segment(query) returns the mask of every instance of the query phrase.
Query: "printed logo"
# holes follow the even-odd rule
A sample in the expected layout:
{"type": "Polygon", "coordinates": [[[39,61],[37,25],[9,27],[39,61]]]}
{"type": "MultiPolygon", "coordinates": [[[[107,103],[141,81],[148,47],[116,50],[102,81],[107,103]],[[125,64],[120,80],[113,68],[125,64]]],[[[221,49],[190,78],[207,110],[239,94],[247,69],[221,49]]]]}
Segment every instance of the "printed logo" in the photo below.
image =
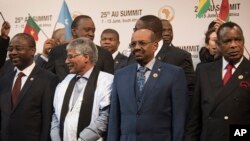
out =
{"type": "Polygon", "coordinates": [[[174,10],[172,7],[167,5],[168,6],[162,6],[164,7],[160,8],[158,14],[159,18],[169,20],[167,21],[172,21],[173,20],[175,15],[174,10]]]}

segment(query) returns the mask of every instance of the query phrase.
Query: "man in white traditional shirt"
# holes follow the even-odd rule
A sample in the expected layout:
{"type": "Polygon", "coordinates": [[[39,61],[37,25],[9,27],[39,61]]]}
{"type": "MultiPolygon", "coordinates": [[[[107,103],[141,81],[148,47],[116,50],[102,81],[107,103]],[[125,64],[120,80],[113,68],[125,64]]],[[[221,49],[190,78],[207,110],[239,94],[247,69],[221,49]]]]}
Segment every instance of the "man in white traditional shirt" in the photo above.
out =
{"type": "Polygon", "coordinates": [[[107,128],[107,123],[110,101],[110,96],[112,88],[113,79],[113,75],[100,71],[94,66],[98,58],[98,53],[97,49],[95,45],[91,40],[82,37],[71,41],[67,47],[67,58],[65,62],[69,68],[71,74],[68,74],[64,80],[57,86],[54,99],[54,113],[52,118],[51,135],[52,141],[58,141],[62,140],[67,141],[91,141],[102,140],[102,135],[106,132],[107,128]]]}

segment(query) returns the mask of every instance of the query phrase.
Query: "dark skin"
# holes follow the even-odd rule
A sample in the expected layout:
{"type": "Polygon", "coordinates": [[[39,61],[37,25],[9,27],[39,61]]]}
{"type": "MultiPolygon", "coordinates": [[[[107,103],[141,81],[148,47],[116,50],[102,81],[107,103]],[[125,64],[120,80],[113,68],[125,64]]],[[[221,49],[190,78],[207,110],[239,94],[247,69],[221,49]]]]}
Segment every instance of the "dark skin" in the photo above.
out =
{"type": "Polygon", "coordinates": [[[11,41],[9,45],[8,52],[9,50],[9,57],[14,66],[15,66],[20,70],[22,71],[23,70],[29,66],[33,63],[34,55],[36,51],[36,48],[31,46],[31,44],[29,44],[28,40],[21,36],[15,36],[11,41]]]}
{"type": "Polygon", "coordinates": [[[225,27],[220,33],[221,39],[222,40],[218,41],[219,48],[222,54],[227,61],[231,63],[235,64],[238,62],[239,62],[243,55],[244,49],[244,38],[242,33],[235,25],[233,28],[225,27]]]}
{"type": "Polygon", "coordinates": [[[173,38],[173,31],[172,26],[169,21],[165,20],[162,20],[163,30],[162,34],[163,42],[166,44],[170,44],[172,42],[173,38]]]}

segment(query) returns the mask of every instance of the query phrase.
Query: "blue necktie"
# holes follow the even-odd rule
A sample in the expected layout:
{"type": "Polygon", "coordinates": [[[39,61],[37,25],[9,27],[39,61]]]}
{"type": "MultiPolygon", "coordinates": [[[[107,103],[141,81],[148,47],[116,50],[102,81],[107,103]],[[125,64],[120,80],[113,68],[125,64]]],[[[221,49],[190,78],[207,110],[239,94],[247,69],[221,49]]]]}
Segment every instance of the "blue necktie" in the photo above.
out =
{"type": "Polygon", "coordinates": [[[139,90],[140,94],[141,93],[145,84],[146,76],[145,78],[145,73],[147,70],[147,68],[145,67],[141,67],[143,66],[139,67],[137,75],[137,83],[139,90]]]}

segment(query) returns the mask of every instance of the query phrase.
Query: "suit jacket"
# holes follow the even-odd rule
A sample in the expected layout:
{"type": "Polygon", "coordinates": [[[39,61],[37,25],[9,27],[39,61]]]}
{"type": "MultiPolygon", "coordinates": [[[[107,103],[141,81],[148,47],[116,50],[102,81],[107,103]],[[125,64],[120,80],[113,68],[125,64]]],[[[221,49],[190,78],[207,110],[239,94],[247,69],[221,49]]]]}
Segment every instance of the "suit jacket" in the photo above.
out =
{"type": "Polygon", "coordinates": [[[230,79],[225,86],[223,86],[222,75],[222,59],[211,63],[201,64],[199,68],[197,68],[197,82],[191,108],[190,119],[187,125],[187,128],[185,140],[188,141],[229,141],[229,128],[230,124],[250,124],[250,61],[245,58],[244,59],[235,71],[230,79]]]}
{"type": "Polygon", "coordinates": [[[7,38],[9,39],[4,39],[4,38],[0,36],[0,70],[1,68],[4,64],[6,59],[7,53],[7,49],[9,45],[9,40],[11,39],[7,38]]]}
{"type": "Polygon", "coordinates": [[[13,71],[1,77],[0,82],[0,102],[1,124],[1,141],[16,141],[18,140],[23,141],[47,141],[51,139],[49,135],[53,109],[53,99],[54,91],[58,82],[57,77],[53,74],[45,70],[41,69],[36,65],[23,87],[18,97],[16,106],[12,110],[11,105],[11,92],[14,78],[16,71],[13,71]]]}
{"type": "Polygon", "coordinates": [[[42,54],[37,54],[34,59],[36,64],[40,67],[42,68],[46,68],[47,62],[47,61],[42,58],[41,55],[42,54]]]}
{"type": "Polygon", "coordinates": [[[156,56],[156,60],[157,59],[163,62],[175,65],[180,67],[184,70],[187,82],[188,91],[188,95],[192,95],[194,90],[195,80],[195,74],[193,66],[192,58],[190,53],[172,45],[163,44],[163,45],[161,49],[156,56]]]}
{"type": "Polygon", "coordinates": [[[127,57],[119,52],[115,58],[114,61],[114,71],[115,71],[124,67],[127,66],[128,62],[128,57],[127,57]]]}
{"type": "MultiPolygon", "coordinates": [[[[65,63],[66,57],[67,59],[67,55],[66,46],[69,44],[62,44],[64,45],[60,45],[52,49],[50,53],[48,58],[48,62],[46,66],[46,70],[47,69],[58,75],[59,79],[62,80],[65,78],[65,77],[69,72],[67,65],[65,63]]],[[[114,61],[112,57],[111,53],[104,49],[98,46],[97,45],[98,53],[98,60],[95,66],[100,70],[106,72],[113,74],[114,72],[114,61]]]]}
{"type": "Polygon", "coordinates": [[[186,116],[187,99],[186,90],[186,82],[184,73],[182,69],[178,67],[158,61],[156,61],[148,79],[144,87],[142,101],[140,105],[137,105],[136,98],[136,86],[137,64],[130,65],[120,70],[118,70],[115,76],[113,86],[111,102],[111,108],[109,120],[108,141],[182,141],[182,136],[184,131],[184,127],[186,116]]]}

